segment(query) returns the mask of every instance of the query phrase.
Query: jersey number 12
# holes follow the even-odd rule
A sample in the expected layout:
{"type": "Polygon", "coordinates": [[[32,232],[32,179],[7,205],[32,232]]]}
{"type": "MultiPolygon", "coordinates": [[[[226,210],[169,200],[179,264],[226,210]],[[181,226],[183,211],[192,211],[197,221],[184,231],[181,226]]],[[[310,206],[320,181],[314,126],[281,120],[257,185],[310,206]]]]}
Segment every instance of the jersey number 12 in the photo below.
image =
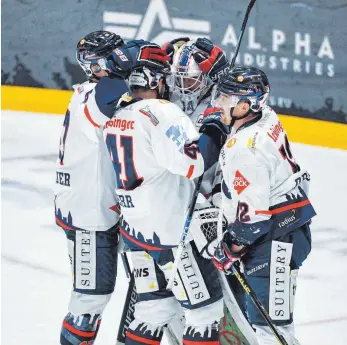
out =
{"type": "Polygon", "coordinates": [[[117,135],[113,134],[107,134],[106,140],[106,144],[112,160],[114,169],[116,174],[116,179],[117,189],[133,190],[142,184],[143,178],[138,176],[134,165],[133,154],[133,137],[131,136],[119,135],[119,142],[117,145],[117,135]],[[123,150],[123,155],[120,155],[121,150],[123,150]]]}

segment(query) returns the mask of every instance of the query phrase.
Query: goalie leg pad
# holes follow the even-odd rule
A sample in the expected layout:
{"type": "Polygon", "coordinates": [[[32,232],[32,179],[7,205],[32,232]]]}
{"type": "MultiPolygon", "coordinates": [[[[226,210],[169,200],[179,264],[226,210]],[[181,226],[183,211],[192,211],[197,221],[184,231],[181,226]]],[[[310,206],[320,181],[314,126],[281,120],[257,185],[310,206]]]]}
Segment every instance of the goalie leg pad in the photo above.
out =
{"type": "MultiPolygon", "coordinates": [[[[219,274],[212,261],[204,258],[200,255],[194,242],[191,242],[186,245],[182,253],[172,292],[183,307],[187,309],[196,309],[213,303],[222,299],[222,292],[219,280],[219,274]]],[[[156,259],[157,264],[165,276],[167,280],[171,277],[172,271],[172,266],[174,259],[173,250],[162,251],[156,259]]]]}

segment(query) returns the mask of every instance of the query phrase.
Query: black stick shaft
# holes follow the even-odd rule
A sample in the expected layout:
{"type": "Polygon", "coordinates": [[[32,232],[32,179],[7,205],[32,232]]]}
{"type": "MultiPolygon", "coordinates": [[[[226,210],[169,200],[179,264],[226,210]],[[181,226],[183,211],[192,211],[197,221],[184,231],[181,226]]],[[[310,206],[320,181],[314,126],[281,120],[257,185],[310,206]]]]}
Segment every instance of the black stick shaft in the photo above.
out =
{"type": "Polygon", "coordinates": [[[288,344],[284,338],[284,337],[279,334],[271,319],[262,303],[261,303],[256,295],[253,290],[247,283],[244,276],[240,270],[238,261],[231,266],[231,268],[234,274],[245,291],[250,297],[257,308],[262,315],[275,336],[280,344],[283,345],[288,345],[288,344]]]}
{"type": "Polygon", "coordinates": [[[124,345],[126,332],[130,324],[134,319],[135,304],[137,300],[137,295],[134,276],[131,270],[128,259],[126,253],[122,253],[121,256],[123,263],[124,269],[129,280],[130,279],[127,293],[123,308],[122,316],[120,321],[116,345],[124,345]]]}
{"type": "Polygon", "coordinates": [[[232,69],[234,67],[235,63],[240,47],[241,43],[244,33],[251,10],[254,5],[256,1],[257,0],[251,0],[247,8],[245,16],[242,24],[241,31],[237,44],[236,48],[235,53],[232,60],[230,65],[230,69],[232,69]]]}

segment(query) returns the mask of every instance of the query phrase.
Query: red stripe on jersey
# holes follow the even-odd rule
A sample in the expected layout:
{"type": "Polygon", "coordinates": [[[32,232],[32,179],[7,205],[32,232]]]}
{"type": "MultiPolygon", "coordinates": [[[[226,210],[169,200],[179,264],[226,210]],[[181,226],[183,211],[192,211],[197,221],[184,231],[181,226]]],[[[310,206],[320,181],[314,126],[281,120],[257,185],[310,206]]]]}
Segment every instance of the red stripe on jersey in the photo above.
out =
{"type": "Polygon", "coordinates": [[[305,200],[300,202],[285,206],[272,210],[256,210],[255,213],[256,215],[260,214],[271,215],[276,214],[289,210],[298,208],[310,204],[310,202],[309,200],[305,200]]]}
{"type": "Polygon", "coordinates": [[[81,330],[75,329],[73,326],[69,325],[64,319],[63,323],[63,327],[70,331],[71,333],[84,337],[90,337],[90,338],[94,337],[96,332],[95,331],[91,332],[79,331],[81,330]]]}
{"type": "Polygon", "coordinates": [[[99,128],[100,128],[100,125],[99,125],[92,120],[94,119],[92,119],[89,111],[87,107],[87,105],[86,106],[85,104],[84,113],[86,116],[86,117],[88,120],[94,127],[99,128]]]}
{"type": "Polygon", "coordinates": [[[55,220],[56,218],[56,223],[65,230],[73,231],[71,230],[74,230],[62,222],[59,218],[56,217],[55,220]]]}
{"type": "Polygon", "coordinates": [[[193,173],[194,169],[194,165],[190,165],[188,172],[186,176],[189,180],[190,179],[193,173]]]}

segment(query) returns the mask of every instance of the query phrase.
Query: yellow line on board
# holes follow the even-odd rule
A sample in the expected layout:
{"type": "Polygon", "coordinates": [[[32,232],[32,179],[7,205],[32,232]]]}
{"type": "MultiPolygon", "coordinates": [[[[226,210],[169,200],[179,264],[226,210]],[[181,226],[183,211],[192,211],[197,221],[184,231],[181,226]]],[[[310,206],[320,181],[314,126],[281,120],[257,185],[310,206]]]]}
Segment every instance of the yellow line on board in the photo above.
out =
{"type": "MultiPolygon", "coordinates": [[[[72,91],[12,86],[1,86],[2,100],[1,108],[7,110],[24,111],[51,114],[65,114],[69,101],[72,95],[72,91]]],[[[302,143],[312,145],[322,146],[347,150],[347,125],[343,124],[306,118],[284,115],[279,115],[284,127],[288,134],[289,139],[294,142],[302,143]]]]}
{"type": "Polygon", "coordinates": [[[1,108],[7,110],[23,111],[44,113],[51,114],[65,114],[71,97],[73,93],[72,91],[26,87],[12,86],[1,86],[2,100],[1,108]]]}

